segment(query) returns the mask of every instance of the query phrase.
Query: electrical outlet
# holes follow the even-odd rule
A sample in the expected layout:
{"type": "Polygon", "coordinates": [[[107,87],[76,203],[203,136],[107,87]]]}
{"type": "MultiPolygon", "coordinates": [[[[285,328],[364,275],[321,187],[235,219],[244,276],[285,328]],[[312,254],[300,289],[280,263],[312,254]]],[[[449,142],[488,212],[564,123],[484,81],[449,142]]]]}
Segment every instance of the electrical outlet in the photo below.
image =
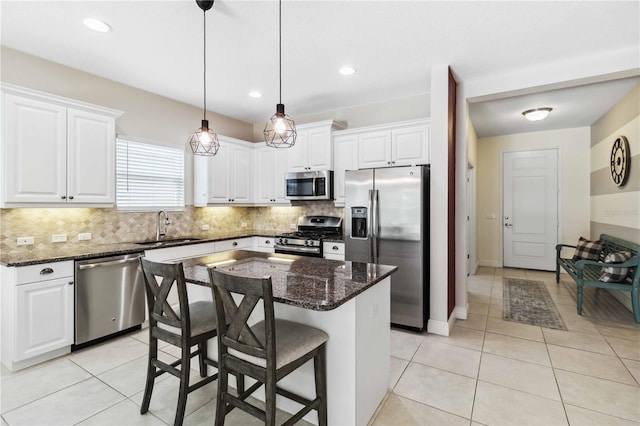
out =
{"type": "Polygon", "coordinates": [[[92,234],[90,233],[79,233],[78,236],[78,240],[84,241],[85,240],[91,240],[92,238],[92,234]]]}
{"type": "Polygon", "coordinates": [[[16,241],[16,243],[18,246],[29,245],[33,245],[34,243],[34,237],[18,237],[16,241]]]}
{"type": "Polygon", "coordinates": [[[242,222],[241,225],[242,228],[246,228],[247,227],[247,223],[246,222],[242,222]]]}
{"type": "Polygon", "coordinates": [[[297,229],[297,225],[295,223],[291,223],[290,225],[290,229],[295,230],[297,229]]]}
{"type": "Polygon", "coordinates": [[[201,226],[201,230],[206,231],[210,229],[210,225],[206,224],[204,224],[201,226]]]}
{"type": "Polygon", "coordinates": [[[67,240],[67,234],[56,234],[52,235],[52,242],[66,242],[67,240]]]}

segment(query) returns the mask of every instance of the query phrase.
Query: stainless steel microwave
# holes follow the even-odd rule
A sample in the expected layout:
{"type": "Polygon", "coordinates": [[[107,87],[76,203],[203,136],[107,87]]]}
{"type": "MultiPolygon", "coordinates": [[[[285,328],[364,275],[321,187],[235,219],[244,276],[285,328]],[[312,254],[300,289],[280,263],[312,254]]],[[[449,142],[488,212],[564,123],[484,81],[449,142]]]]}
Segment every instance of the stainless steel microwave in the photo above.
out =
{"type": "Polygon", "coordinates": [[[286,198],[290,200],[333,200],[333,171],[326,170],[320,171],[290,172],[285,174],[286,186],[286,198]]]}

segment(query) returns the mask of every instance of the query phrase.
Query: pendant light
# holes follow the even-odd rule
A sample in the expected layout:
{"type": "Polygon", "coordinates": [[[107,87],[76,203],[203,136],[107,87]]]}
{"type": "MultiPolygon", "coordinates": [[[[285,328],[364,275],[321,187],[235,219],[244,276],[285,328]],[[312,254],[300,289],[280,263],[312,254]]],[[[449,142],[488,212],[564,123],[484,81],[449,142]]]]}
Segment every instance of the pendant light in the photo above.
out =
{"type": "Polygon", "coordinates": [[[287,148],[293,146],[296,140],[297,134],[294,121],[289,116],[285,114],[285,108],[282,102],[282,54],[281,41],[282,37],[281,24],[281,0],[279,0],[279,102],[276,106],[276,112],[268,121],[264,129],[264,137],[267,146],[278,148],[284,147],[287,148]]]}
{"type": "Polygon", "coordinates": [[[204,85],[203,118],[200,128],[196,130],[189,140],[192,151],[194,155],[207,156],[213,156],[217,154],[219,147],[219,143],[217,134],[209,128],[209,123],[206,117],[206,11],[210,9],[214,4],[214,0],[207,1],[201,0],[196,0],[197,5],[203,10],[204,46],[203,52],[204,68],[204,85]]]}

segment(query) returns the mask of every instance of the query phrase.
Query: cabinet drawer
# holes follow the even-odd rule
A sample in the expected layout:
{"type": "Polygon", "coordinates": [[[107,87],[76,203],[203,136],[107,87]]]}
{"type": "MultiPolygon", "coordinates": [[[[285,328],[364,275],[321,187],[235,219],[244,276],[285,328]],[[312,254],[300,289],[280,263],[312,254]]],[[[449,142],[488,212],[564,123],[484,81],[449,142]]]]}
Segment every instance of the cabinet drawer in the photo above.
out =
{"type": "Polygon", "coordinates": [[[345,253],[345,244],[340,242],[324,242],[323,245],[323,252],[324,256],[331,255],[344,255],[345,253]]]}
{"type": "Polygon", "coordinates": [[[275,243],[275,238],[273,237],[258,237],[258,247],[265,248],[270,248],[272,249],[275,243]]]}
{"type": "Polygon", "coordinates": [[[246,238],[241,238],[229,240],[219,241],[215,241],[215,251],[218,252],[233,250],[249,248],[253,247],[252,246],[252,240],[251,236],[246,238]]]}
{"type": "Polygon", "coordinates": [[[73,277],[74,273],[74,261],[66,261],[64,262],[55,262],[19,267],[16,268],[16,284],[18,285],[33,282],[49,280],[65,277],[73,277]]]}

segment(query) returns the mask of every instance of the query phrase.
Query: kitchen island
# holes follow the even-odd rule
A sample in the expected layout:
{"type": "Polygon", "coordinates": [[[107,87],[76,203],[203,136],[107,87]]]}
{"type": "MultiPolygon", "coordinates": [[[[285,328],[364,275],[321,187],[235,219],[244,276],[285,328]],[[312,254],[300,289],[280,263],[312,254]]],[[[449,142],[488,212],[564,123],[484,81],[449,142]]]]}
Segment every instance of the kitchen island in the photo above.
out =
{"type": "MultiPolygon", "coordinates": [[[[186,282],[209,287],[207,267],[215,267],[233,274],[249,277],[271,276],[276,317],[304,323],[324,330],[330,336],[327,344],[328,424],[333,425],[366,425],[388,389],[390,361],[390,275],[398,269],[394,266],[339,261],[315,258],[239,250],[183,260],[186,282]]],[[[283,387],[313,399],[315,393],[313,369],[310,361],[280,382],[283,387]]],[[[295,412],[300,408],[295,402],[278,398],[278,407],[289,412],[295,412]]],[[[304,419],[317,424],[317,415],[312,411],[304,419]]],[[[218,351],[212,341],[210,351],[218,351]]],[[[256,397],[264,399],[263,395],[256,393],[256,397]]],[[[261,319],[254,313],[256,322],[261,319]]]]}

